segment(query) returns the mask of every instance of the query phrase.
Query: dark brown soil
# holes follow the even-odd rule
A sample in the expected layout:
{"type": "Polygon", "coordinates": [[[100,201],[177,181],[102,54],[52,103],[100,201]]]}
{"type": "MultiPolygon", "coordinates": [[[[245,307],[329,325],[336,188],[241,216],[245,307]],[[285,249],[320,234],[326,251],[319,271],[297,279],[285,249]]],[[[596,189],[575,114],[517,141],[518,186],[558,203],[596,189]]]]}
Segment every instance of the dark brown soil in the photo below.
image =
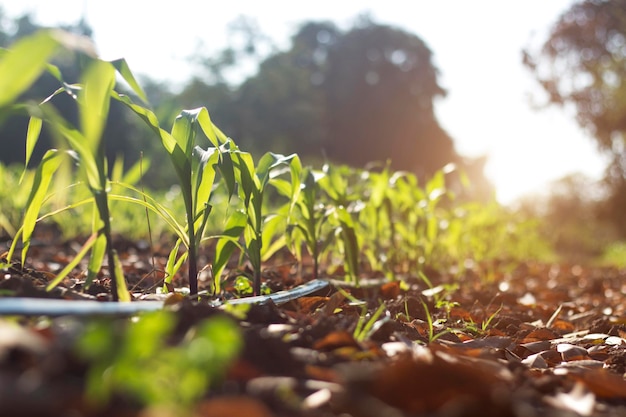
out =
{"type": "MultiPolygon", "coordinates": [[[[476,265],[464,272],[427,271],[435,288],[430,290],[421,279],[407,278],[404,283],[383,281],[366,287],[344,286],[342,290],[364,303],[357,306],[332,284],[321,292],[278,306],[271,303],[253,306],[239,323],[244,341],[244,349],[223,378],[215,382],[190,413],[197,416],[443,416],[626,416],[626,273],[612,268],[588,268],[577,265],[551,265],[528,262],[514,265],[495,263],[476,265]],[[384,312],[360,341],[354,335],[365,305],[370,318],[383,302],[384,312]]],[[[0,320],[0,416],[144,416],[171,415],[162,410],[150,409],[119,392],[97,408],[85,402],[86,376],[91,364],[78,358],[71,346],[87,317],[10,317],[0,320]]],[[[84,289],[79,269],[52,293],[44,290],[48,282],[73,254],[72,243],[43,243],[34,246],[23,268],[17,263],[1,272],[0,293],[4,297],[50,297],[68,299],[108,300],[107,268],[89,289],[84,289]]],[[[154,259],[145,243],[121,242],[119,249],[129,283],[138,303],[163,282],[161,270],[167,254],[156,247],[154,259]]],[[[177,323],[172,340],[179,340],[190,327],[210,317],[228,314],[203,302],[182,301],[167,307],[176,313],[177,323]]],[[[292,288],[307,280],[285,258],[266,265],[266,285],[275,290],[292,288]]],[[[185,286],[183,276],[175,278],[175,286],[185,286]]],[[[227,285],[227,297],[234,291],[227,285]]],[[[129,320],[124,316],[110,321],[129,320]]]]}

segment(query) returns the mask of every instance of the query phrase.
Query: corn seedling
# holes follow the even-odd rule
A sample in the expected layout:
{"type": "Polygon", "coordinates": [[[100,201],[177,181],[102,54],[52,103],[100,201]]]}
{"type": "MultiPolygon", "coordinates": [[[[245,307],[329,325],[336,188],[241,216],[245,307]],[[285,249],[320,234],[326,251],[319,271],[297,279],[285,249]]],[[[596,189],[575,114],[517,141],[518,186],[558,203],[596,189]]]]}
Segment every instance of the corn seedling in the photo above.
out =
{"type": "Polygon", "coordinates": [[[361,342],[368,339],[376,328],[375,326],[381,316],[386,310],[386,306],[382,302],[375,312],[368,319],[367,308],[366,304],[363,306],[362,311],[353,333],[353,336],[356,341],[361,342]]]}
{"type": "Polygon", "coordinates": [[[452,333],[451,329],[445,329],[437,333],[435,327],[437,322],[433,320],[433,316],[429,310],[428,306],[422,299],[421,301],[426,315],[426,319],[428,327],[428,343],[432,343],[441,337],[448,333],[452,333]]]}
{"type": "Polygon", "coordinates": [[[171,280],[175,272],[188,257],[188,271],[190,294],[195,296],[198,292],[198,268],[197,259],[198,249],[212,208],[209,202],[218,171],[217,167],[222,160],[222,153],[228,151],[228,147],[231,142],[212,122],[206,108],[183,110],[176,119],[170,133],[162,129],[155,114],[148,109],[133,103],[129,97],[118,94],[113,96],[126,105],[146,123],[160,139],[169,156],[177,174],[184,203],[187,223],[183,232],[177,227],[179,240],[170,254],[166,269],[168,276],[167,280],[171,280]],[[199,130],[212,144],[206,150],[196,145],[196,137],[199,130]],[[188,249],[180,257],[178,253],[181,243],[188,249]]]}
{"type": "Polygon", "coordinates": [[[264,232],[265,227],[272,221],[271,217],[264,215],[263,210],[263,201],[265,192],[275,176],[282,173],[277,169],[288,165],[291,175],[291,183],[294,189],[294,194],[299,188],[299,183],[301,164],[296,154],[287,156],[271,153],[267,153],[261,157],[256,167],[250,153],[234,150],[229,155],[232,165],[229,170],[226,163],[223,170],[225,178],[234,177],[238,186],[238,195],[244,208],[234,211],[227,221],[226,230],[221,237],[222,243],[218,248],[222,251],[216,255],[217,262],[213,266],[217,286],[220,279],[219,275],[235,247],[240,246],[247,257],[253,269],[253,295],[261,295],[261,267],[264,251],[268,249],[270,243],[269,236],[273,233],[264,232]],[[236,239],[240,236],[243,231],[243,245],[239,245],[236,239]]]}
{"type": "MultiPolygon", "coordinates": [[[[84,244],[72,266],[73,266],[91,250],[87,279],[88,284],[100,269],[106,254],[110,272],[113,300],[129,301],[129,296],[120,264],[112,244],[111,219],[108,196],[110,187],[102,134],[109,110],[111,94],[115,85],[115,65],[93,58],[83,76],[81,85],[71,87],[66,84],[37,107],[28,106],[31,117],[27,133],[26,160],[27,165],[39,135],[44,121],[53,128],[55,132],[66,140],[71,150],[70,154],[78,163],[80,176],[87,185],[92,195],[97,215],[94,221],[92,235],[84,244]],[[80,126],[80,131],[58,115],[52,106],[51,99],[61,92],[68,92],[78,103],[80,126]]],[[[54,174],[61,164],[61,158],[65,153],[52,148],[44,156],[36,173],[34,185],[27,204],[22,232],[23,249],[21,258],[24,259],[44,197],[54,174]]],[[[56,286],[71,269],[65,267],[49,285],[48,289],[56,286]]],[[[136,84],[130,73],[123,71],[122,75],[132,84],[136,84]]],[[[18,240],[14,239],[10,254],[18,240]]]]}
{"type": "Polygon", "coordinates": [[[326,164],[323,168],[324,176],[319,179],[318,183],[322,189],[330,199],[330,207],[328,213],[329,220],[333,228],[335,239],[344,258],[345,277],[346,281],[358,284],[360,253],[360,247],[356,230],[357,221],[355,219],[358,213],[359,201],[353,201],[353,197],[350,196],[351,192],[346,175],[346,171],[351,172],[345,167],[336,167],[326,164]]]}

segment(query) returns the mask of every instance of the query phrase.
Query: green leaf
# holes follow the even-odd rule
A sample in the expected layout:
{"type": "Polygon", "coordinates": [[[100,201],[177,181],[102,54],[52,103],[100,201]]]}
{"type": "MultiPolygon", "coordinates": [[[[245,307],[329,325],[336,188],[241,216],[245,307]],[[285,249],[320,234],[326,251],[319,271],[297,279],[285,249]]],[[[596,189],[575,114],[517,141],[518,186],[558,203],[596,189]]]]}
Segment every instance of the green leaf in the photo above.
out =
{"type": "Polygon", "coordinates": [[[238,240],[247,225],[247,216],[242,210],[236,210],[228,218],[223,234],[219,235],[215,251],[215,258],[212,265],[212,270],[214,278],[215,292],[219,294],[221,283],[221,275],[227,264],[235,248],[239,247],[238,240]]]}
{"type": "Polygon", "coordinates": [[[359,246],[353,220],[348,211],[343,207],[338,207],[335,212],[340,225],[341,238],[344,245],[344,253],[348,275],[347,278],[358,284],[359,263],[359,246]]]}
{"type": "Polygon", "coordinates": [[[116,251],[113,249],[113,256],[114,264],[113,266],[109,265],[109,269],[115,268],[115,275],[117,278],[117,288],[118,298],[120,302],[131,302],[130,294],[126,285],[126,281],[124,277],[124,272],[120,261],[116,251]]]}
{"type": "Polygon", "coordinates": [[[139,105],[133,103],[129,97],[117,93],[113,91],[112,94],[113,98],[124,104],[132,111],[140,117],[153,131],[160,139],[163,145],[168,153],[173,164],[181,185],[184,199],[190,202],[192,198],[190,188],[182,186],[190,181],[191,164],[190,160],[174,138],[166,131],[161,128],[155,114],[148,109],[139,105]]]}
{"type": "Polygon", "coordinates": [[[87,277],[85,281],[85,286],[89,287],[94,279],[100,271],[102,266],[105,254],[106,254],[107,246],[106,236],[100,231],[95,231],[98,235],[96,240],[93,245],[93,247],[88,265],[87,273],[87,277]]]}
{"type": "Polygon", "coordinates": [[[178,145],[183,151],[189,160],[191,160],[192,152],[193,151],[196,132],[195,127],[195,123],[197,115],[197,111],[193,110],[183,110],[176,118],[171,131],[171,135],[176,141],[178,145]]]}
{"type": "MultiPolygon", "coordinates": [[[[179,250],[182,240],[179,238],[170,252],[165,268],[165,278],[164,283],[171,283],[174,276],[180,269],[182,265],[187,258],[189,252],[185,252],[179,256],[178,255],[179,250]]],[[[165,286],[163,290],[168,290],[165,286]]]]}
{"type": "Polygon", "coordinates": [[[114,60],[110,62],[131,88],[134,93],[145,103],[148,104],[148,100],[146,94],[136,80],[125,59],[121,57],[120,59],[114,60]]]}
{"type": "Polygon", "coordinates": [[[23,38],[14,44],[10,51],[2,55],[0,62],[0,108],[10,104],[20,96],[39,76],[45,70],[48,61],[60,45],[59,40],[49,31],[42,31],[27,37],[23,38]]]}
{"type": "Polygon", "coordinates": [[[141,195],[145,200],[127,196],[114,194],[109,194],[108,196],[110,200],[122,201],[138,205],[147,208],[159,216],[182,241],[187,248],[188,244],[186,233],[185,226],[178,222],[171,210],[170,210],[158,202],[148,194],[137,189],[128,184],[116,183],[116,185],[127,188],[141,195]]]}
{"type": "Polygon", "coordinates": [[[26,141],[26,154],[24,166],[24,170],[20,178],[19,183],[21,184],[29,164],[32,153],[37,142],[39,138],[41,132],[43,121],[41,118],[35,117],[31,117],[29,121],[27,132],[26,141]]]}
{"type": "MultiPolygon", "coordinates": [[[[74,257],[71,262],[66,265],[48,285],[45,291],[49,291],[56,287],[80,262],[85,256],[90,249],[97,242],[99,235],[98,233],[93,233],[89,238],[83,245],[79,251],[74,257]]],[[[106,246],[106,240],[105,243],[106,246]]]]}
{"type": "MultiPolygon", "coordinates": [[[[78,96],[81,129],[93,156],[96,157],[96,162],[99,163],[100,144],[103,130],[108,118],[110,103],[110,99],[115,83],[115,69],[110,63],[98,60],[90,64],[85,74],[82,79],[83,87],[78,96]]],[[[105,175],[103,167],[99,170],[101,175],[105,175]]]]}
{"type": "Polygon", "coordinates": [[[58,151],[54,149],[47,151],[44,155],[40,164],[36,171],[32,188],[30,195],[26,204],[26,211],[24,216],[22,238],[23,245],[22,254],[22,263],[26,259],[26,255],[39,213],[43,204],[44,199],[54,174],[59,167],[62,161],[60,157],[62,154],[58,151]]]}
{"type": "Polygon", "coordinates": [[[196,194],[195,199],[196,204],[195,211],[197,213],[204,209],[204,206],[208,203],[214,183],[216,175],[215,165],[218,163],[219,158],[219,154],[216,148],[209,148],[208,150],[204,150],[197,145],[194,149],[194,153],[199,161],[197,169],[197,174],[195,190],[196,194]]]}
{"type": "Polygon", "coordinates": [[[227,143],[229,139],[226,136],[217,126],[212,123],[208,110],[204,107],[196,109],[196,119],[203,132],[215,148],[219,148],[223,144],[227,143]]]}
{"type": "Polygon", "coordinates": [[[277,214],[266,216],[263,226],[261,251],[261,260],[265,261],[271,257],[276,252],[284,247],[286,242],[285,231],[286,218],[284,216],[277,214]]]}
{"type": "Polygon", "coordinates": [[[260,187],[255,180],[254,171],[254,163],[251,154],[246,152],[236,151],[231,154],[235,168],[237,182],[240,190],[240,194],[243,198],[245,207],[248,208],[252,196],[260,193],[260,187]]]}

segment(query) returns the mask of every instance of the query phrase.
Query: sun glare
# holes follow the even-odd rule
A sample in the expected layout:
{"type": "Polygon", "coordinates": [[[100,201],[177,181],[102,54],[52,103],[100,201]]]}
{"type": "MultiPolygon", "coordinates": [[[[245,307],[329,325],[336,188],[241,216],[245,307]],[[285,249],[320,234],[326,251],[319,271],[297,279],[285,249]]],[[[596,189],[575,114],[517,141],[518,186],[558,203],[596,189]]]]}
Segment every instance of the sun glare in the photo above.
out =
{"type": "Polygon", "coordinates": [[[513,132],[508,140],[503,140],[489,152],[489,158],[485,168],[485,175],[495,186],[497,200],[503,204],[511,204],[523,196],[530,194],[543,194],[549,191],[550,183],[563,177],[568,173],[580,172],[592,178],[600,178],[603,174],[606,163],[602,157],[598,156],[591,139],[582,135],[572,124],[570,129],[554,128],[554,114],[543,117],[537,117],[534,125],[528,133],[536,132],[538,134],[529,134],[524,138],[516,138],[513,132]]]}

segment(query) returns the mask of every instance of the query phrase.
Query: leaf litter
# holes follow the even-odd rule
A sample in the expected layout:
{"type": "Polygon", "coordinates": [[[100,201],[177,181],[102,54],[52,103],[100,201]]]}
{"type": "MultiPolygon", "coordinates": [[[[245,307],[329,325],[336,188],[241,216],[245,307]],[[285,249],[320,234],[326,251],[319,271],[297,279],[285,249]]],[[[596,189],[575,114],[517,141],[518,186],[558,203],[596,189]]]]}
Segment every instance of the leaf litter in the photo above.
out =
{"type": "MultiPolygon", "coordinates": [[[[190,330],[210,318],[224,317],[235,323],[242,338],[242,347],[221,374],[215,376],[184,412],[194,416],[404,416],[626,416],[626,303],[626,271],[610,268],[594,268],[526,262],[499,272],[497,263],[474,266],[462,272],[427,271],[432,288],[416,275],[401,282],[362,277],[363,286],[331,285],[315,293],[276,306],[273,302],[230,310],[178,297],[165,308],[176,318],[162,350],[188,343],[190,330]]],[[[97,361],[80,356],[75,348],[91,321],[103,318],[64,316],[60,317],[6,317],[0,320],[0,415],[79,416],[127,415],[132,416],[181,415],[158,402],[154,405],[115,389],[98,403],[88,400],[89,376],[97,361]]],[[[79,269],[52,292],[44,289],[69,254],[63,245],[51,245],[34,248],[25,268],[15,264],[4,269],[0,289],[4,297],[46,297],[69,300],[107,300],[111,289],[103,273],[88,290],[82,289],[79,269]]],[[[152,271],[146,249],[125,241],[120,255],[137,303],[151,296],[164,277],[152,271]]],[[[264,283],[273,290],[294,288],[305,281],[284,261],[265,264],[264,283]]],[[[108,327],[115,329],[129,317],[107,318],[108,327]]],[[[167,255],[157,253],[157,270],[167,255]]],[[[182,277],[175,277],[172,284],[183,287],[182,277]]],[[[225,296],[235,288],[226,282],[225,296]]]]}

